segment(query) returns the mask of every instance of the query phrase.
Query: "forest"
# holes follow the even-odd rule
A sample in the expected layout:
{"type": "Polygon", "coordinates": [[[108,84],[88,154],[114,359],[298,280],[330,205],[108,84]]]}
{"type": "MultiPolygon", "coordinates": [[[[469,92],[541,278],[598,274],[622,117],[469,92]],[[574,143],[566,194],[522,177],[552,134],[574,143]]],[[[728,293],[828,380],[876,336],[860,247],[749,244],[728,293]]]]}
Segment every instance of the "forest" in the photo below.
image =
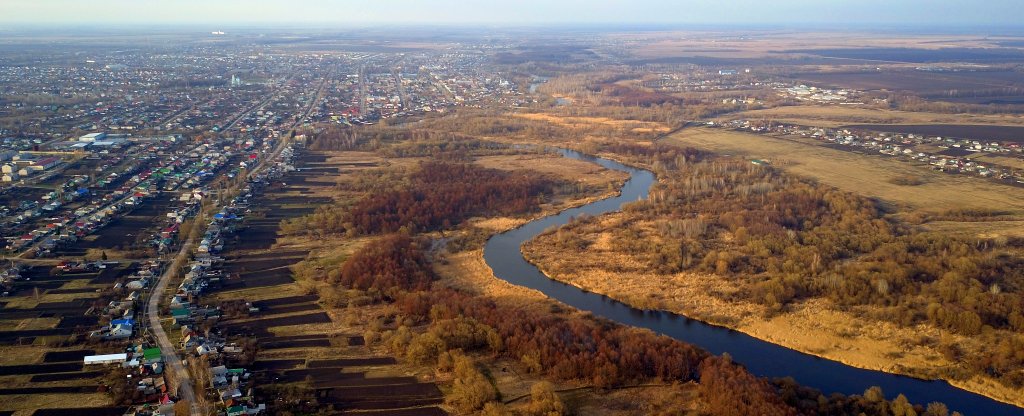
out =
{"type": "Polygon", "coordinates": [[[376,182],[373,189],[349,207],[327,206],[321,207],[312,214],[287,221],[281,226],[284,233],[314,232],[365,235],[397,232],[403,230],[410,233],[448,229],[467,218],[484,213],[495,213],[503,215],[515,215],[534,211],[541,200],[551,196],[558,183],[541,175],[484,168],[470,163],[431,160],[420,163],[416,169],[401,178],[376,182]]]}
{"type": "Polygon", "coordinates": [[[397,189],[375,193],[358,202],[350,209],[349,220],[353,229],[362,234],[370,234],[396,232],[404,227],[413,232],[445,229],[470,217],[484,213],[507,215],[529,212],[536,209],[538,200],[552,193],[554,185],[551,181],[538,176],[521,173],[510,173],[469,164],[429,161],[421,163],[418,171],[411,176],[409,186],[397,189]]]}
{"type": "Polygon", "coordinates": [[[364,338],[388,344],[393,352],[415,363],[437,366],[440,371],[461,371],[466,379],[456,383],[453,406],[466,411],[479,410],[498,397],[486,380],[479,375],[469,364],[458,364],[468,354],[513,360],[523,372],[542,375],[557,380],[582,382],[603,389],[653,382],[698,382],[706,414],[717,416],[762,415],[923,415],[946,416],[945,406],[935,403],[928,406],[912,405],[902,395],[889,402],[877,387],[861,396],[825,395],[787,380],[769,381],[755,377],[727,357],[712,356],[694,346],[643,330],[624,326],[596,317],[576,317],[561,308],[543,311],[500,304],[487,297],[474,295],[437,284],[422,248],[429,240],[420,241],[404,235],[388,235],[371,242],[350,257],[336,270],[329,271],[323,278],[329,283],[347,289],[369,289],[369,293],[377,293],[376,301],[392,305],[398,313],[390,327],[380,327],[381,332],[364,338]],[[467,397],[484,397],[480,400],[471,400],[467,397]]]}
{"type": "MultiPolygon", "coordinates": [[[[1010,386],[1024,386],[1024,286],[1024,240],[1009,238],[969,238],[933,233],[889,217],[871,200],[781,173],[774,168],[755,165],[746,160],[696,153],[680,156],[680,150],[654,145],[643,151],[616,145],[603,149],[654,168],[659,178],[649,200],[632,204],[626,210],[632,221],[613,230],[614,251],[633,258],[660,274],[694,271],[727,276],[741,288],[738,297],[764,305],[776,313],[784,312],[789,304],[819,297],[830,299],[836,305],[879,319],[906,325],[926,323],[963,335],[986,337],[992,347],[979,356],[966,356],[954,345],[942,346],[943,353],[956,362],[965,362],[971,371],[990,375],[1010,386]]],[[[585,250],[589,243],[585,235],[598,219],[582,219],[545,237],[564,250],[585,250]]]]}

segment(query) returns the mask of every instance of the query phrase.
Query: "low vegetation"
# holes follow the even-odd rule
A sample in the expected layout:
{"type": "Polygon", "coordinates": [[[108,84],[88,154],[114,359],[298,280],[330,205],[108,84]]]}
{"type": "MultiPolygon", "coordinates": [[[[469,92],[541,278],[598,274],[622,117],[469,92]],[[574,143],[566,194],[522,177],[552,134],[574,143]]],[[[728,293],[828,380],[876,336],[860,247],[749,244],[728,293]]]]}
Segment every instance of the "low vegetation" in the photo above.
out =
{"type": "MultiPolygon", "coordinates": [[[[1011,238],[969,238],[926,232],[890,218],[871,200],[787,175],[774,169],[739,160],[691,152],[680,158],[680,150],[655,146],[638,149],[609,146],[605,150],[653,168],[659,174],[659,184],[652,190],[650,200],[633,204],[625,210],[629,221],[610,231],[613,251],[633,260],[624,262],[665,275],[688,271],[725,276],[739,288],[727,301],[751,301],[765,306],[773,313],[784,313],[790,305],[811,299],[826,298],[837,307],[852,310],[868,318],[896,322],[906,326],[929,324],[965,336],[982,337],[991,348],[966,354],[955,345],[940,346],[950,360],[963,363],[969,374],[985,374],[1013,387],[1024,387],[1024,355],[1020,354],[1024,329],[1024,241],[1011,238]]],[[[537,243],[568,252],[582,252],[593,243],[597,219],[583,219],[550,233],[537,243]]],[[[954,212],[949,215],[978,217],[978,212],[954,212]]]]}

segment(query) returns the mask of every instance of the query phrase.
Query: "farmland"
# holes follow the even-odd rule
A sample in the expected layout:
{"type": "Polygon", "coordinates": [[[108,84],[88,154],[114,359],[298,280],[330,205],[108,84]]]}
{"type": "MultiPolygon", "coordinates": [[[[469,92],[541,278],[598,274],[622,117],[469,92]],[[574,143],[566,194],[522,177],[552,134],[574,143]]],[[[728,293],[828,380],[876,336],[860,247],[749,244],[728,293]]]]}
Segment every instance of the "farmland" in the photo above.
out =
{"type": "Polygon", "coordinates": [[[224,305],[241,301],[250,303],[258,312],[248,312],[220,321],[216,327],[232,340],[255,340],[257,353],[250,365],[259,380],[258,394],[269,400],[282,395],[281,385],[301,386],[312,395],[315,390],[319,403],[339,411],[357,410],[386,412],[392,409],[420,414],[443,415],[448,413],[435,406],[442,402],[441,392],[434,383],[421,381],[389,356],[366,346],[359,328],[349,325],[336,311],[323,308],[318,295],[308,293],[292,276],[292,266],[306,259],[311,247],[288,238],[277,238],[280,221],[312,213],[316,206],[332,203],[331,198],[312,196],[324,192],[342,169],[363,169],[374,164],[336,158],[329,154],[305,153],[300,157],[299,170],[289,175],[254,202],[256,209],[224,251],[227,277],[211,299],[224,305]]]}
{"type": "Polygon", "coordinates": [[[916,112],[869,108],[808,105],[796,105],[744,111],[719,117],[718,120],[745,119],[766,119],[809,126],[834,127],[856,124],[966,124],[974,125],[1019,126],[1024,125],[1024,116],[1008,114],[995,115],[975,114],[946,114],[922,111],[916,112]]]}
{"type": "Polygon", "coordinates": [[[125,408],[117,407],[108,393],[110,382],[104,367],[83,367],[82,360],[83,356],[116,352],[121,348],[118,344],[102,343],[85,340],[86,331],[91,330],[98,322],[98,317],[85,314],[108,290],[113,282],[122,280],[131,271],[132,265],[122,265],[90,273],[50,275],[52,267],[38,266],[28,270],[31,280],[20,282],[0,307],[0,385],[0,411],[13,411],[15,415],[45,414],[38,409],[64,409],[61,414],[73,414],[80,411],[88,414],[119,413],[125,408]]]}

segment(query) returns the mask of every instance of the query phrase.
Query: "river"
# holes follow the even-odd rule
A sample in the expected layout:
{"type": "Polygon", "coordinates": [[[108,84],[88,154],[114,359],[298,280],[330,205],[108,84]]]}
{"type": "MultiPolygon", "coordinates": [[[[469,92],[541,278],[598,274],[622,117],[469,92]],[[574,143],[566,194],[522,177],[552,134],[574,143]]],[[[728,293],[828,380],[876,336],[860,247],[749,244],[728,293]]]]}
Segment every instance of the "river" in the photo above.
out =
{"type": "Polygon", "coordinates": [[[581,310],[630,326],[645,328],[700,347],[714,354],[728,353],[756,375],[769,378],[792,377],[800,384],[818,389],[826,393],[861,394],[871,386],[880,386],[890,400],[901,392],[913,403],[942,402],[967,416],[1024,415],[1024,409],[957,388],[944,381],[932,381],[862,369],[803,353],[732,330],[712,325],[669,312],[636,309],[606,296],[585,291],[576,287],[550,279],[522,256],[521,245],[551,227],[565,224],[581,214],[598,215],[619,210],[625,203],[647,198],[649,189],[656,179],[652,172],[627,166],[617,162],[564,149],[559,151],[565,157],[593,162],[606,168],[625,172],[632,175],[617,195],[530,222],[520,227],[494,236],[488,240],[484,250],[484,259],[498,278],[513,284],[538,290],[549,297],[581,310]]]}

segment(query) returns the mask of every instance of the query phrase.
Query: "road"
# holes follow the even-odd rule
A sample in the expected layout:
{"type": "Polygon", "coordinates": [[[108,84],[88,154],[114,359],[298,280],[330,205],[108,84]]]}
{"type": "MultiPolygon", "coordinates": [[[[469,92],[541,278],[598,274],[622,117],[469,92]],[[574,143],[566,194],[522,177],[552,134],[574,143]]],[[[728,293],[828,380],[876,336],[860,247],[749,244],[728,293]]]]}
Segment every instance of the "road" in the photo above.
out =
{"type": "MultiPolygon", "coordinates": [[[[168,380],[172,386],[177,385],[179,400],[189,403],[192,415],[202,415],[206,414],[196,399],[191,376],[185,368],[176,351],[176,347],[170,340],[160,323],[159,304],[175,274],[189,258],[191,249],[196,239],[189,236],[168,266],[155,285],[147,303],[145,313],[150,329],[163,355],[165,366],[172,370],[169,376],[173,380],[168,380]]],[[[256,175],[276,159],[287,146],[290,130],[268,155],[262,159],[249,174],[250,178],[256,175]]],[[[311,101],[305,113],[307,117],[323,91],[324,81],[315,98],[311,101]]],[[[202,218],[201,212],[196,218],[202,218]]],[[[232,188],[231,193],[238,190],[232,188]]],[[[303,120],[299,119],[296,126],[303,120]]]]}
{"type": "Polygon", "coordinates": [[[168,266],[157,282],[147,303],[145,312],[150,329],[163,355],[165,366],[172,370],[170,375],[173,379],[169,381],[171,386],[177,386],[177,393],[180,400],[190,403],[191,415],[205,415],[195,398],[191,378],[184,366],[160,322],[159,303],[170,282],[180,266],[189,256],[193,241],[190,240],[184,243],[175,257],[168,266]]]}
{"type": "MultiPolygon", "coordinates": [[[[177,348],[171,341],[160,322],[160,301],[177,272],[188,258],[191,249],[196,243],[195,238],[189,238],[184,244],[168,265],[166,270],[157,282],[150,297],[145,306],[145,318],[163,354],[165,366],[171,369],[170,375],[173,379],[167,381],[178,387],[178,398],[191,404],[191,415],[206,415],[196,400],[196,394],[190,374],[186,371],[177,354],[177,348]]],[[[287,146],[289,140],[286,136],[276,146],[250,173],[251,178],[264,169],[272,161],[280,156],[287,146]]]]}

